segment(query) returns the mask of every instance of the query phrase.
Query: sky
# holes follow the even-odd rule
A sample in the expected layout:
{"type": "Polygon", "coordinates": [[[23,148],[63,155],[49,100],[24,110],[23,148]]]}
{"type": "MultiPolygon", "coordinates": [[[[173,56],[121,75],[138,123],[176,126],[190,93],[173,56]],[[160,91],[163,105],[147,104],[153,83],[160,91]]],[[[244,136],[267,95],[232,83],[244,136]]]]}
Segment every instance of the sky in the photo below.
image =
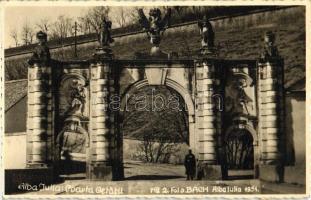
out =
{"type": "Polygon", "coordinates": [[[10,33],[14,28],[17,30],[21,29],[24,23],[35,24],[43,18],[47,18],[52,21],[56,20],[59,15],[65,15],[74,18],[74,19],[78,17],[82,14],[86,12],[89,7],[83,6],[76,6],[64,7],[60,6],[54,7],[47,7],[22,6],[24,7],[18,6],[20,7],[6,7],[4,14],[5,15],[4,34],[4,47],[7,48],[16,46],[14,40],[10,37],[10,33]]]}
{"type": "MultiPolygon", "coordinates": [[[[20,32],[22,28],[21,27],[26,23],[33,26],[41,20],[44,19],[48,19],[52,22],[57,20],[58,16],[64,15],[73,19],[74,20],[86,13],[92,6],[32,6],[7,6],[4,11],[4,20],[5,18],[4,27],[4,48],[15,47],[15,43],[14,39],[10,36],[12,31],[14,29],[20,32]]],[[[117,14],[117,12],[121,6],[117,7],[111,7],[110,10],[111,13],[117,14]]],[[[113,22],[113,28],[116,28],[117,24],[113,22]]],[[[113,17],[111,20],[114,21],[113,17]]],[[[131,9],[127,7],[126,9],[131,9]]],[[[38,29],[34,31],[39,31],[38,29]]]]}

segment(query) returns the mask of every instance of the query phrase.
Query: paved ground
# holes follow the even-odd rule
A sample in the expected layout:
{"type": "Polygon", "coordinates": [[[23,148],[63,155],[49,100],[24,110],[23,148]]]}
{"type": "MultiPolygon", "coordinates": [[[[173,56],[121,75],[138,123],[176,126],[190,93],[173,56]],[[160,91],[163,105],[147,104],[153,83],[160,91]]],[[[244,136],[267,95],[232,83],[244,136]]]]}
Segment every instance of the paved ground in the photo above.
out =
{"type": "Polygon", "coordinates": [[[124,164],[124,170],[125,180],[170,180],[175,181],[186,180],[185,171],[183,165],[162,164],[146,163],[137,162],[129,161],[125,161],[124,164]]]}
{"type": "MultiPolygon", "coordinates": [[[[139,162],[131,162],[125,162],[125,180],[121,181],[110,181],[106,182],[98,181],[91,181],[85,180],[85,174],[76,174],[72,175],[68,178],[64,182],[45,187],[39,191],[30,191],[23,194],[59,195],[75,194],[106,195],[139,194],[183,195],[196,194],[261,194],[304,193],[305,188],[298,185],[284,184],[280,184],[261,182],[256,179],[230,180],[224,181],[186,181],[184,167],[181,165],[155,164],[146,164],[139,162]]],[[[244,171],[242,175],[248,175],[252,171],[244,171]]],[[[237,175],[237,171],[233,174],[237,175]]]]}

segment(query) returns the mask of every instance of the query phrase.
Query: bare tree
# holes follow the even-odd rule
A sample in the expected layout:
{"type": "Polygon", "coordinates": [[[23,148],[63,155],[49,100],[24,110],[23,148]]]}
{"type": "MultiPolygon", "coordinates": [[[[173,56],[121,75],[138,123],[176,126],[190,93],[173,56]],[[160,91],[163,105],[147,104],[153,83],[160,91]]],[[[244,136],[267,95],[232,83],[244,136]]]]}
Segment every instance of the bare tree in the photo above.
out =
{"type": "Polygon", "coordinates": [[[30,26],[28,22],[26,22],[22,27],[21,37],[24,45],[28,45],[32,43],[33,42],[34,32],[33,28],[30,26]]]}
{"type": "Polygon", "coordinates": [[[30,29],[29,34],[29,44],[32,44],[33,43],[33,39],[35,35],[35,33],[34,29],[30,29]]]}
{"type": "Polygon", "coordinates": [[[178,145],[179,143],[176,137],[168,137],[168,134],[165,132],[156,132],[154,128],[143,133],[143,139],[138,146],[139,150],[144,153],[142,154],[144,155],[143,160],[146,162],[157,163],[162,162],[167,163],[170,157],[170,156],[174,154],[174,152],[178,151],[180,147],[178,145]]]}
{"type": "Polygon", "coordinates": [[[133,24],[137,23],[139,20],[138,9],[139,11],[140,7],[135,7],[137,6],[133,7],[130,9],[130,13],[129,11],[127,18],[128,16],[128,21],[133,24]]]}
{"type": "Polygon", "coordinates": [[[41,19],[37,24],[36,22],[36,26],[39,27],[37,28],[43,31],[48,34],[50,28],[52,24],[51,23],[49,19],[48,18],[45,18],[41,19]]]}
{"type": "Polygon", "coordinates": [[[80,21],[82,21],[85,23],[85,27],[95,33],[99,34],[101,25],[105,18],[107,19],[110,11],[110,8],[105,6],[101,6],[97,7],[94,7],[88,10],[88,11],[84,16],[80,18],[80,21]]]}
{"type": "Polygon", "coordinates": [[[79,32],[82,34],[88,34],[92,33],[92,28],[88,18],[84,17],[79,17],[78,20],[79,32]]]}
{"type": "Polygon", "coordinates": [[[54,39],[62,39],[73,35],[73,26],[74,22],[72,18],[67,17],[63,15],[62,15],[58,17],[56,22],[54,23],[53,24],[51,28],[51,38],[54,39]]]}
{"type": "Polygon", "coordinates": [[[10,35],[13,39],[15,43],[16,48],[18,45],[19,40],[17,31],[15,28],[11,30],[10,35]]]}
{"type": "Polygon", "coordinates": [[[121,7],[117,7],[111,14],[114,22],[119,26],[117,27],[123,27],[127,25],[129,21],[128,20],[129,13],[133,12],[132,11],[132,9],[128,8],[121,7]]]}

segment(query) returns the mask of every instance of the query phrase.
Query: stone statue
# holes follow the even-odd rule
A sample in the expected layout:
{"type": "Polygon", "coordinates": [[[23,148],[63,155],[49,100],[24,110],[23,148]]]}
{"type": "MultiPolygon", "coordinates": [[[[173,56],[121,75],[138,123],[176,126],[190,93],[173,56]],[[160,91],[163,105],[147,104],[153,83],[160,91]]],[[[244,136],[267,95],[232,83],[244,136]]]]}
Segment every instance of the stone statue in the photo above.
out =
{"type": "Polygon", "coordinates": [[[250,113],[249,108],[248,110],[249,103],[253,102],[252,101],[252,99],[246,94],[245,89],[247,87],[247,83],[245,79],[241,78],[237,80],[236,81],[236,87],[238,95],[238,103],[242,109],[242,112],[249,115],[250,113]]]}
{"type": "Polygon", "coordinates": [[[32,65],[37,62],[44,64],[48,64],[48,63],[50,60],[50,54],[49,49],[47,45],[47,34],[41,31],[39,31],[36,35],[38,41],[38,45],[35,48],[32,56],[28,62],[31,66],[32,65]]]}
{"type": "Polygon", "coordinates": [[[72,100],[71,103],[71,107],[68,111],[67,115],[72,115],[83,116],[85,103],[86,103],[86,98],[85,89],[83,85],[77,80],[73,80],[72,83],[72,91],[71,96],[72,100]]]}
{"type": "Polygon", "coordinates": [[[112,23],[111,21],[107,21],[105,17],[101,25],[100,29],[99,42],[101,47],[109,47],[112,42],[113,44],[114,40],[111,36],[111,31],[112,23]]]}
{"type": "Polygon", "coordinates": [[[279,55],[278,50],[274,43],[275,43],[275,34],[270,31],[269,31],[265,33],[264,40],[264,50],[261,56],[262,59],[268,59],[274,57],[278,57],[279,55]]]}
{"type": "Polygon", "coordinates": [[[208,19],[207,15],[204,15],[203,19],[198,22],[198,27],[199,25],[201,36],[202,34],[202,39],[201,43],[202,47],[202,50],[209,50],[209,51],[214,49],[214,38],[215,36],[212,25],[211,24],[208,19]]]}
{"type": "Polygon", "coordinates": [[[63,127],[59,133],[56,139],[56,148],[59,152],[59,154],[63,157],[65,156],[64,153],[67,153],[72,156],[72,160],[75,160],[74,154],[70,154],[73,153],[85,153],[86,149],[89,145],[89,135],[86,128],[82,126],[81,119],[80,121],[79,117],[73,116],[69,116],[71,117],[66,118],[64,122],[64,126],[63,127]]]}
{"type": "Polygon", "coordinates": [[[232,114],[233,115],[239,114],[250,115],[253,113],[253,108],[254,110],[253,104],[253,100],[249,95],[248,93],[251,86],[249,82],[246,80],[246,76],[244,75],[235,75],[228,79],[230,80],[229,81],[228,85],[226,88],[226,107],[225,107],[227,112],[232,114]]]}
{"type": "Polygon", "coordinates": [[[162,15],[160,9],[156,8],[150,10],[149,15],[149,19],[145,16],[144,11],[141,9],[138,10],[139,18],[139,22],[146,32],[150,41],[153,45],[158,47],[160,43],[161,38],[160,37],[169,26],[169,22],[171,15],[171,9],[169,8],[163,18],[160,16],[162,15]]]}

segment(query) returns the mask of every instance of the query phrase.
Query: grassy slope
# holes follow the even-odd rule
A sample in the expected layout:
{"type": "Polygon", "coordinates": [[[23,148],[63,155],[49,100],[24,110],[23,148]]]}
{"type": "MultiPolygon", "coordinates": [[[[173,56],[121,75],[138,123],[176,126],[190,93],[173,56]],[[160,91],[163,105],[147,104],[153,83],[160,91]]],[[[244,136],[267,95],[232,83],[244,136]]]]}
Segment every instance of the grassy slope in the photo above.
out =
{"type": "MultiPolygon", "coordinates": [[[[255,59],[259,57],[263,45],[262,38],[265,31],[271,31],[275,32],[277,36],[276,43],[279,49],[281,55],[285,61],[285,82],[287,86],[305,77],[305,27],[303,9],[288,13],[284,12],[282,13],[259,16],[255,19],[244,17],[242,21],[230,21],[224,26],[215,25],[216,43],[219,47],[220,57],[226,58],[255,59]]],[[[173,52],[178,52],[180,57],[190,57],[195,55],[200,46],[200,36],[197,28],[193,29],[186,28],[181,31],[176,30],[169,34],[165,33],[161,45],[162,51],[173,52]]],[[[124,41],[121,43],[116,43],[113,47],[114,54],[118,58],[128,59],[133,58],[134,52],[149,52],[150,45],[146,38],[137,38],[130,41],[124,41]]],[[[26,58],[5,61],[6,75],[6,80],[26,78],[27,68],[26,58]]],[[[87,58],[91,57],[95,50],[94,46],[80,48],[78,53],[80,58],[87,58]]],[[[53,53],[52,57],[55,59],[68,59],[72,58],[73,53],[71,49],[70,51],[53,53]]]]}

